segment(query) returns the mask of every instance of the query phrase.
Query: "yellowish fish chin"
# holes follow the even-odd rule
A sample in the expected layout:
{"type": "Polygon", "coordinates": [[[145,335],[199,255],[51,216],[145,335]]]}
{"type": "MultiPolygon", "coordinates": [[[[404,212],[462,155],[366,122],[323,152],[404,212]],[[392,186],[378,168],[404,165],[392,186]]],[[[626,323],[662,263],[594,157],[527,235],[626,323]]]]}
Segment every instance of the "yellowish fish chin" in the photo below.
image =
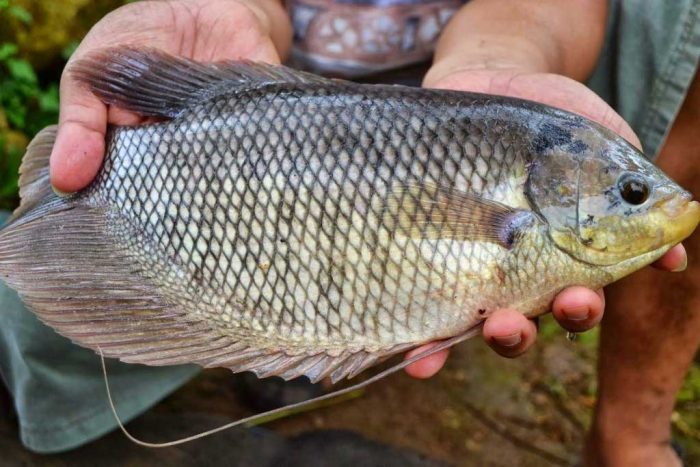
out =
{"type": "MultiPolygon", "coordinates": [[[[645,253],[626,259],[615,264],[610,264],[604,268],[609,274],[608,283],[619,279],[657,260],[673,246],[679,243],[692,234],[700,222],[700,203],[681,198],[675,198],[655,205],[647,221],[658,227],[659,237],[649,248],[639,249],[645,253]]],[[[635,241],[630,239],[630,243],[635,241]]]]}

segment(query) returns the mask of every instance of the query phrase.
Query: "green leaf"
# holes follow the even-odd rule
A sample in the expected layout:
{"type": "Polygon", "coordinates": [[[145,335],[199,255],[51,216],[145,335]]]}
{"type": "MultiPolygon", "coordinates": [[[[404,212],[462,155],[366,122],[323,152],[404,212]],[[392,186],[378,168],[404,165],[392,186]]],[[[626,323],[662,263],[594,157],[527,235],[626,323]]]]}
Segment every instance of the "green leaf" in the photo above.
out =
{"type": "Polygon", "coordinates": [[[8,8],[9,14],[24,23],[28,25],[32,23],[33,18],[30,12],[24,8],[18,5],[13,5],[8,8]]]}
{"type": "Polygon", "coordinates": [[[0,0],[0,10],[3,9],[5,9],[9,7],[9,0],[0,0]]]}
{"type": "Polygon", "coordinates": [[[26,120],[26,110],[15,103],[7,109],[6,115],[8,120],[12,127],[19,128],[24,128],[26,120]]]}
{"type": "Polygon", "coordinates": [[[18,188],[17,183],[17,178],[18,171],[21,161],[22,154],[18,151],[7,148],[5,136],[0,133],[0,199],[7,199],[16,196],[18,188]]]}
{"type": "Polygon", "coordinates": [[[23,59],[16,59],[12,58],[6,60],[6,64],[11,76],[18,80],[23,80],[30,83],[37,83],[37,77],[30,63],[23,59]]]}
{"type": "Polygon", "coordinates": [[[18,50],[18,45],[11,43],[2,43],[0,46],[0,61],[3,61],[12,56],[16,54],[18,50]]]}
{"type": "Polygon", "coordinates": [[[62,49],[61,54],[62,58],[67,61],[68,61],[79,45],[79,41],[71,41],[62,49]]]}
{"type": "Polygon", "coordinates": [[[687,374],[682,387],[677,394],[677,401],[684,402],[700,400],[700,366],[692,365],[687,374]]]}
{"type": "Polygon", "coordinates": [[[53,82],[46,90],[41,92],[38,97],[39,108],[45,112],[58,112],[59,108],[59,95],[58,86],[53,82]]]}

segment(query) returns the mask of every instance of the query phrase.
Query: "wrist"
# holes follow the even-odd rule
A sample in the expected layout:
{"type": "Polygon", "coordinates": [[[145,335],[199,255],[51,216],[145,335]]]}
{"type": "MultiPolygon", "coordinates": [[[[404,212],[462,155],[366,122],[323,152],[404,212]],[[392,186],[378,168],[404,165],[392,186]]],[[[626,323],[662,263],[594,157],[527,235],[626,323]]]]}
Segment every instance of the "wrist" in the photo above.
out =
{"type": "Polygon", "coordinates": [[[520,72],[557,74],[582,81],[592,72],[602,47],[605,31],[607,4],[605,0],[561,2],[557,0],[543,0],[514,2],[507,0],[472,0],[455,14],[444,30],[437,45],[434,58],[434,66],[427,80],[428,84],[456,71],[469,70],[508,69],[520,72]]]}

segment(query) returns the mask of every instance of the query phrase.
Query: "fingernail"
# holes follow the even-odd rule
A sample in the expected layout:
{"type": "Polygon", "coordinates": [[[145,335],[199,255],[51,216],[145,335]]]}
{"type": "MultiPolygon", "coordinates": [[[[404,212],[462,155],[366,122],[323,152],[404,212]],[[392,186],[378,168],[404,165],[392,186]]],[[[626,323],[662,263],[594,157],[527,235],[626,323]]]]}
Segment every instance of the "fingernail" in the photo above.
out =
{"type": "Polygon", "coordinates": [[[687,269],[688,261],[687,256],[684,256],[682,263],[679,266],[672,270],[672,272],[681,272],[687,269]]]}
{"type": "Polygon", "coordinates": [[[589,311],[588,307],[579,307],[577,308],[573,308],[562,310],[563,315],[565,316],[567,320],[572,321],[584,321],[588,319],[590,315],[590,311],[589,311]]]}
{"type": "Polygon", "coordinates": [[[501,346],[508,347],[513,347],[519,344],[522,340],[521,333],[519,332],[511,335],[505,336],[498,336],[493,338],[496,343],[501,346]]]}

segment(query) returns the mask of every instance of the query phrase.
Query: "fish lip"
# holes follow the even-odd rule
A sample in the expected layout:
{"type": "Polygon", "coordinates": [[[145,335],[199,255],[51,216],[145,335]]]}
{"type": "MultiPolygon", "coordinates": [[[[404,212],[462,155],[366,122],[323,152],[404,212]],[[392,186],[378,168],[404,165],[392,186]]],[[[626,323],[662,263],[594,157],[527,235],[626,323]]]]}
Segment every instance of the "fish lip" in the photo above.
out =
{"type": "Polygon", "coordinates": [[[700,207],[700,203],[692,200],[692,195],[686,191],[685,192],[664,198],[655,203],[654,207],[660,209],[670,220],[674,220],[681,216],[687,215],[688,213],[697,211],[700,207]]]}
{"type": "Polygon", "coordinates": [[[693,233],[700,222],[700,203],[691,199],[684,199],[680,205],[672,208],[670,213],[662,207],[672,225],[670,242],[665,243],[676,243],[682,241],[693,233]]]}

